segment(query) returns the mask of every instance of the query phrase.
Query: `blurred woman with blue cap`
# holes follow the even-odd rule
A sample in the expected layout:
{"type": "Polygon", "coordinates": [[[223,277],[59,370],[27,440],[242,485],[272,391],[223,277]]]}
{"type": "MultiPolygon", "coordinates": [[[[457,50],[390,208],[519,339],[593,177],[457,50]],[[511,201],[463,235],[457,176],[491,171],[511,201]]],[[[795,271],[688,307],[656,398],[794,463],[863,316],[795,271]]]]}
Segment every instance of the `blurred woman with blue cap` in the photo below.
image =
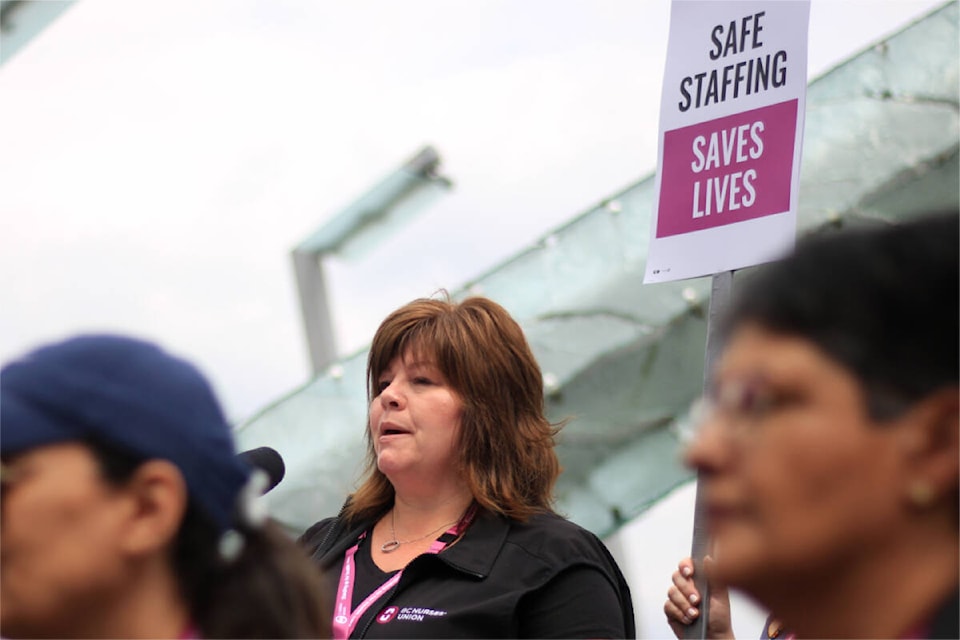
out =
{"type": "Polygon", "coordinates": [[[117,335],[87,335],[44,346],[3,367],[0,377],[0,455],[2,459],[2,535],[0,539],[0,634],[4,637],[190,638],[315,637],[326,635],[317,572],[297,545],[266,516],[257,500],[263,488],[258,475],[236,454],[230,427],[208,382],[195,366],[148,342],[117,335]]]}

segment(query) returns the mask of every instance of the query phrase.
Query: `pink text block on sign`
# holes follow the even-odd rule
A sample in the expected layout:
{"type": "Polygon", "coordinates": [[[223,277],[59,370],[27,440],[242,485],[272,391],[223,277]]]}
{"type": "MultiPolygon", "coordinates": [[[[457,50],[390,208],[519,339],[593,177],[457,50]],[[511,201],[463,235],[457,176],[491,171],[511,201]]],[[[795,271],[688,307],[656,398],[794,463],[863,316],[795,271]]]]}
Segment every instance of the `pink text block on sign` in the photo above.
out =
{"type": "Polygon", "coordinates": [[[789,211],[792,168],[794,153],[798,100],[785,102],[670,131],[664,133],[663,156],[656,238],[677,235],[789,211]]]}

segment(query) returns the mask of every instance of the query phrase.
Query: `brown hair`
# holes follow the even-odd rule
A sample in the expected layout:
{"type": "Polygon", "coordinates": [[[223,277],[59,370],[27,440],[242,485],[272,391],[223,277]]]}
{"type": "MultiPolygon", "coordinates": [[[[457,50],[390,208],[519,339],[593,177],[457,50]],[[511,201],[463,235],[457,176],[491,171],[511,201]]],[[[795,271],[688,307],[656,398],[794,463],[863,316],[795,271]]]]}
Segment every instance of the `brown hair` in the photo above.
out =
{"type": "MultiPolygon", "coordinates": [[[[377,381],[395,357],[413,353],[431,358],[463,403],[459,441],[461,470],[477,504],[488,510],[522,522],[535,512],[552,511],[553,488],[561,469],[554,447],[559,425],[552,425],[545,416],[543,384],[540,368],[518,323],[498,304],[483,297],[470,297],[457,304],[444,295],[444,299],[418,299],[394,311],[380,325],[373,340],[367,364],[367,395],[370,402],[378,395],[377,381]]],[[[372,440],[367,429],[367,465],[361,486],[353,496],[344,514],[350,520],[372,517],[388,508],[394,500],[394,490],[388,479],[379,471],[372,440]]]]}

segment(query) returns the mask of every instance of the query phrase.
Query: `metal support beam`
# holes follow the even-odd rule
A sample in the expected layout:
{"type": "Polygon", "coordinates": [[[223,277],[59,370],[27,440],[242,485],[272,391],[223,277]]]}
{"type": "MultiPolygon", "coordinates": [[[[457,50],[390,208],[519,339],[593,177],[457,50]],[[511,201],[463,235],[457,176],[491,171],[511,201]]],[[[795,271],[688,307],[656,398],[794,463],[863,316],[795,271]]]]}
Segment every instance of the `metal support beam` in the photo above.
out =
{"type": "Polygon", "coordinates": [[[432,147],[426,146],[395,171],[390,174],[319,228],[291,252],[297,282],[303,320],[313,372],[318,373],[332,363],[338,356],[323,267],[324,257],[330,255],[360,254],[381,238],[395,230],[424,208],[426,200],[440,190],[445,191],[453,185],[449,179],[439,174],[440,156],[432,147]]]}
{"type": "Polygon", "coordinates": [[[313,372],[317,373],[332,362],[337,356],[336,344],[332,317],[327,300],[327,291],[321,255],[295,250],[291,253],[297,282],[302,316],[305,329],[308,349],[313,372]]]}

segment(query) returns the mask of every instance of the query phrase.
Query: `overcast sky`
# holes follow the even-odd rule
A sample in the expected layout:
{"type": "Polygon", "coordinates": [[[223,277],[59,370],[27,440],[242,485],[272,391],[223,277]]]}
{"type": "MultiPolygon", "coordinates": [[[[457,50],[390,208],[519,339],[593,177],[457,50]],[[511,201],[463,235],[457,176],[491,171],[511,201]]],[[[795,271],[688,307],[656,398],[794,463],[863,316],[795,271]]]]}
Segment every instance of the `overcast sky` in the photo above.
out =
{"type": "MultiPolygon", "coordinates": [[[[518,251],[537,237],[655,170],[659,103],[670,7],[668,0],[357,0],[350,2],[311,0],[81,0],[0,69],[0,192],[2,196],[0,358],[3,362],[40,343],[84,331],[112,330],[148,337],[195,360],[210,375],[232,417],[239,420],[308,379],[310,372],[288,252],[314,229],[427,143],[434,145],[456,187],[396,236],[361,260],[329,263],[339,342],[345,352],[363,347],[386,312],[411,299],[458,286],[518,251]]],[[[812,0],[808,67],[811,78],[942,3],[926,0],[812,0]]],[[[667,633],[658,613],[669,572],[690,540],[685,525],[672,549],[634,558],[648,572],[641,621],[657,618],[656,634],[667,633]]]]}
{"type": "MultiPolygon", "coordinates": [[[[0,247],[4,313],[0,314],[0,360],[6,360],[41,342],[88,330],[117,330],[148,337],[197,360],[219,389],[231,416],[239,420],[309,378],[309,368],[288,251],[322,223],[427,143],[435,146],[455,187],[396,237],[359,261],[328,261],[339,343],[346,352],[363,347],[385,313],[410,299],[457,286],[521,249],[540,235],[653,171],[669,9],[667,0],[430,0],[330,2],[317,0],[80,0],[0,69],[0,120],[3,126],[0,178],[4,221],[0,247]]],[[[940,3],[908,0],[860,2],[814,0],[811,10],[809,68],[813,76],[940,3]]]]}

